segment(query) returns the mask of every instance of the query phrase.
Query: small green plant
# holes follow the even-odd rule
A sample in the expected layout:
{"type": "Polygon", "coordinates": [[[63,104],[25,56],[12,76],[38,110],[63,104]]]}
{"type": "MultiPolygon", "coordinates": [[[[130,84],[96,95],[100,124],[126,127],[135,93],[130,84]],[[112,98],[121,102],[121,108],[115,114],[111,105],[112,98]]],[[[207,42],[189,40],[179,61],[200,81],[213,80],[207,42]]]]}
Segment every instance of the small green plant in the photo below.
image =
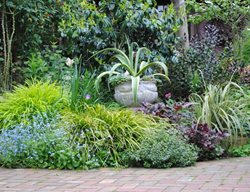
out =
{"type": "Polygon", "coordinates": [[[138,114],[128,109],[110,109],[100,104],[91,106],[85,105],[85,111],[80,113],[70,111],[65,113],[64,118],[72,125],[70,129],[71,134],[73,134],[74,141],[76,141],[85,146],[86,153],[95,154],[99,161],[101,166],[116,166],[120,165],[121,161],[121,153],[127,150],[134,150],[138,148],[139,144],[142,139],[147,137],[154,132],[157,127],[161,126],[160,122],[157,124],[152,118],[142,114],[138,114]]]}
{"type": "Polygon", "coordinates": [[[90,104],[94,104],[98,102],[102,96],[98,95],[98,93],[96,89],[94,89],[95,82],[96,78],[96,76],[95,72],[85,71],[83,75],[81,76],[80,85],[79,90],[80,88],[80,97],[82,102],[79,104],[83,105],[83,103],[90,104]]]}
{"type": "Polygon", "coordinates": [[[70,106],[72,110],[83,110],[85,104],[92,104],[96,103],[99,99],[98,95],[97,90],[94,89],[95,80],[95,76],[96,78],[94,71],[92,74],[88,71],[85,71],[84,74],[81,74],[81,70],[80,59],[77,59],[75,64],[74,64],[74,60],[72,60],[68,58],[67,61],[67,65],[72,66],[70,65],[74,65],[74,66],[73,74],[71,79],[70,96],[69,101],[70,99],[70,106]]]}
{"type": "Polygon", "coordinates": [[[164,63],[156,61],[152,62],[146,61],[139,62],[143,52],[150,53],[149,49],[145,47],[139,48],[138,44],[134,42],[130,44],[128,40],[127,38],[127,42],[128,54],[127,56],[125,52],[116,48],[107,48],[100,51],[95,54],[94,56],[103,52],[111,51],[117,53],[110,59],[113,59],[117,61],[115,65],[108,71],[102,73],[97,77],[96,82],[96,86],[98,89],[98,85],[102,77],[108,74],[110,79],[113,75],[117,75],[124,74],[125,71],[121,73],[117,71],[118,68],[122,68],[122,69],[127,71],[129,77],[130,77],[131,81],[133,96],[133,102],[137,104],[137,94],[141,77],[145,71],[151,67],[156,66],[160,67],[164,70],[163,74],[161,73],[155,73],[151,75],[154,76],[163,76],[163,77],[168,79],[168,71],[167,67],[164,63]],[[134,53],[134,48],[138,48],[139,49],[135,52],[134,53]]]}
{"type": "Polygon", "coordinates": [[[139,149],[135,151],[128,152],[128,157],[124,159],[133,165],[140,166],[156,168],[182,167],[193,165],[196,161],[198,157],[197,149],[192,145],[188,144],[181,134],[181,133],[174,129],[166,130],[162,129],[162,130],[155,132],[157,133],[152,133],[150,137],[145,138],[142,142],[139,149]]]}
{"type": "Polygon", "coordinates": [[[62,109],[65,101],[62,95],[62,91],[60,87],[55,84],[51,84],[48,82],[44,82],[45,83],[38,81],[34,82],[27,82],[26,85],[20,85],[16,87],[12,93],[4,93],[3,98],[0,102],[0,128],[7,128],[11,126],[11,125],[15,125],[22,122],[26,122],[27,118],[31,117],[39,113],[45,112],[50,113],[54,113],[54,112],[62,109]]]}
{"type": "Polygon", "coordinates": [[[232,136],[237,137],[240,133],[240,135],[244,135],[246,133],[246,129],[249,125],[247,111],[247,106],[248,104],[246,95],[242,88],[237,84],[233,82],[230,82],[225,85],[208,85],[204,94],[201,96],[197,94],[193,94],[190,99],[196,104],[195,108],[196,112],[196,116],[198,123],[206,123],[210,127],[217,130],[218,132],[222,132],[226,131],[232,136]]]}
{"type": "Polygon", "coordinates": [[[31,53],[31,54],[26,63],[27,67],[25,69],[25,74],[26,78],[31,79],[35,79],[43,81],[47,81],[49,80],[53,82],[62,82],[70,75],[71,71],[67,66],[66,58],[62,56],[62,50],[59,50],[57,46],[54,44],[52,44],[51,48],[46,48],[44,51],[40,52],[31,53]]]}
{"type": "Polygon", "coordinates": [[[120,84],[131,80],[131,79],[130,77],[123,74],[118,74],[120,75],[113,76],[109,78],[109,84],[114,87],[120,84]]]}
{"type": "Polygon", "coordinates": [[[191,80],[190,85],[192,93],[196,93],[200,92],[202,85],[202,80],[198,72],[199,71],[195,71],[191,80]]]}
{"type": "Polygon", "coordinates": [[[26,78],[30,79],[34,79],[35,78],[39,80],[41,80],[45,75],[48,71],[48,67],[46,62],[43,59],[40,53],[32,53],[27,62],[26,61],[27,67],[25,70],[25,74],[26,78]]]}
{"type": "Polygon", "coordinates": [[[229,148],[229,154],[235,157],[243,157],[250,156],[250,140],[249,143],[241,146],[231,148],[230,150],[229,148]]]}

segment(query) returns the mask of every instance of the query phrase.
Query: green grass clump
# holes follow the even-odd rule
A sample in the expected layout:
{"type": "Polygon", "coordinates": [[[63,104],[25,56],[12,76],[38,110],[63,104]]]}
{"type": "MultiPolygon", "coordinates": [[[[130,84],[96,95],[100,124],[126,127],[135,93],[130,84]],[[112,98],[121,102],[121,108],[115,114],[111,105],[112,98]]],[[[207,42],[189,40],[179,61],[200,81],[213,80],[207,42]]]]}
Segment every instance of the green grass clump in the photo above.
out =
{"type": "Polygon", "coordinates": [[[249,119],[249,110],[248,112],[249,100],[245,91],[237,84],[233,82],[230,82],[225,85],[209,85],[206,89],[204,95],[200,96],[201,95],[194,94],[191,99],[196,105],[195,105],[197,121],[200,123],[204,123],[208,124],[211,128],[215,129],[219,132],[223,132],[225,131],[229,133],[232,137],[232,141],[237,140],[237,136],[246,134],[249,129],[250,124],[249,119]]]}
{"type": "Polygon", "coordinates": [[[29,82],[25,85],[20,85],[16,87],[13,92],[5,93],[0,101],[0,129],[9,127],[18,124],[22,122],[25,123],[27,119],[37,114],[40,114],[45,112],[49,114],[61,109],[64,104],[64,100],[62,96],[62,92],[60,87],[55,84],[51,84],[48,82],[45,83],[37,81],[39,82],[29,82]]]}
{"type": "Polygon", "coordinates": [[[94,105],[92,106],[86,106],[85,111],[81,113],[71,112],[73,111],[66,112],[64,116],[65,120],[70,123],[70,131],[73,135],[75,142],[78,142],[85,146],[85,153],[91,156],[94,154],[97,158],[99,160],[100,166],[119,166],[121,162],[121,158],[122,154],[125,150],[133,150],[139,148],[140,141],[154,132],[162,123],[157,123],[150,117],[133,111],[128,109],[110,109],[102,105],[94,105]]]}

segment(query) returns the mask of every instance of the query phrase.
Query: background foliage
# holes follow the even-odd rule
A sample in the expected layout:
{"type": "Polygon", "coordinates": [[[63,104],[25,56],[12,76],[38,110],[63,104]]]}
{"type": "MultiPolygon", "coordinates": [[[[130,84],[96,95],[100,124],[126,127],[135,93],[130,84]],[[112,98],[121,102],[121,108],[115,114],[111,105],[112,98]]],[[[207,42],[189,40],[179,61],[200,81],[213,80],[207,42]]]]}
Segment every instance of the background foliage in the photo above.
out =
{"type": "Polygon", "coordinates": [[[174,45],[178,42],[175,33],[178,29],[181,23],[181,19],[178,19],[173,7],[174,6],[169,7],[168,11],[163,12],[161,16],[156,8],[155,9],[156,3],[153,1],[147,1],[137,0],[127,1],[109,0],[107,1],[100,1],[99,6],[94,6],[94,4],[87,1],[83,1],[79,4],[71,5],[65,3],[63,7],[64,11],[64,15],[60,23],[59,29],[63,38],[63,41],[68,45],[68,49],[65,51],[78,55],[82,53],[88,67],[92,66],[94,61],[87,61],[88,58],[95,52],[104,48],[111,47],[121,48],[122,45],[125,39],[126,34],[132,42],[135,41],[141,46],[145,46],[154,52],[152,56],[160,57],[163,60],[169,60],[174,59],[173,56],[174,45]],[[81,9],[75,7],[80,5],[81,9]]]}
{"type": "Polygon", "coordinates": [[[240,31],[244,25],[244,23],[248,20],[250,15],[249,8],[249,1],[247,0],[213,0],[198,2],[194,0],[188,0],[187,3],[187,10],[191,13],[189,17],[189,20],[195,23],[199,23],[203,21],[218,20],[219,20],[226,24],[230,27],[232,33],[235,35],[240,32],[240,31]]]}

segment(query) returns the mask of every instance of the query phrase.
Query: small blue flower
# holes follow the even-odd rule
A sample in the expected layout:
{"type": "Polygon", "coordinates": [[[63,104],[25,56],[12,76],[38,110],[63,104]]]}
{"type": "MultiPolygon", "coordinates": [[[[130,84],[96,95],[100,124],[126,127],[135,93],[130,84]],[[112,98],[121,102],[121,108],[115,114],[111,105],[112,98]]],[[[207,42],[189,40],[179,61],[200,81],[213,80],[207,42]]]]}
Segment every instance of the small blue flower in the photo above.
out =
{"type": "Polygon", "coordinates": [[[85,97],[86,101],[87,100],[91,99],[91,95],[90,94],[86,94],[85,97]]]}

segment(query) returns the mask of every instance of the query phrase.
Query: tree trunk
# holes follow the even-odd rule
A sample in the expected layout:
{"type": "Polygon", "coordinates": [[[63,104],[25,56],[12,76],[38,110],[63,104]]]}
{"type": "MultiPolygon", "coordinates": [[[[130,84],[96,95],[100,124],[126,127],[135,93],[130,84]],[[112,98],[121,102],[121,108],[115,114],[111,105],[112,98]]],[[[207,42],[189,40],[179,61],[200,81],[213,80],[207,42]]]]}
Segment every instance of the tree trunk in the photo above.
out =
{"type": "Polygon", "coordinates": [[[178,35],[183,38],[183,44],[186,49],[189,47],[189,40],[188,25],[186,12],[185,7],[185,0],[174,0],[174,5],[176,10],[179,15],[180,16],[181,16],[183,20],[183,24],[180,28],[178,32],[178,35]]]}

